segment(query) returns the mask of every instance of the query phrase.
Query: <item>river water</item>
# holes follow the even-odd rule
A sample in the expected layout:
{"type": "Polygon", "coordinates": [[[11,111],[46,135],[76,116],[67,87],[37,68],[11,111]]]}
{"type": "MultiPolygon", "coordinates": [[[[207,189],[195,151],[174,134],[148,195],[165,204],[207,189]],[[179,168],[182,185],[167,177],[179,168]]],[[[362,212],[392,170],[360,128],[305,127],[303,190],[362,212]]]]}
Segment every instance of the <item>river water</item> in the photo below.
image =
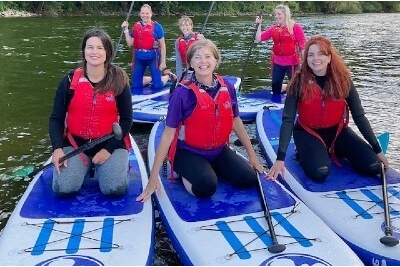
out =
{"type": "MultiPolygon", "coordinates": [[[[39,18],[0,18],[0,188],[0,230],[4,227],[10,214],[31,180],[18,178],[16,174],[29,167],[42,164],[51,154],[50,144],[48,136],[48,120],[52,105],[55,89],[62,76],[72,68],[76,67],[80,59],[80,41],[86,29],[96,26],[104,28],[117,44],[121,32],[120,26],[125,17],[89,17],[39,18]]],[[[376,134],[388,131],[390,135],[390,143],[387,154],[390,162],[395,168],[400,169],[400,127],[398,123],[400,110],[400,14],[361,14],[357,15],[325,15],[294,17],[302,25],[307,36],[318,34],[329,37],[348,65],[371,124],[376,134]]],[[[243,93],[262,89],[271,85],[269,59],[271,43],[255,44],[249,58],[248,54],[254,31],[254,17],[248,16],[239,17],[210,17],[204,35],[215,41],[222,53],[222,61],[218,73],[241,77],[244,64],[248,62],[243,85],[243,93]]],[[[155,265],[180,265],[179,260],[172,247],[161,223],[157,224],[155,265]]],[[[177,25],[178,17],[153,17],[163,25],[166,34],[167,48],[167,67],[174,69],[174,41],[180,33],[177,25]]],[[[147,141],[151,125],[135,124],[131,131],[145,158],[147,141]]],[[[122,39],[115,63],[130,72],[131,52],[122,39]]],[[[195,28],[199,29],[204,21],[204,16],[193,17],[195,28]]],[[[263,28],[274,22],[272,16],[264,16],[263,28]]],[[[254,136],[254,124],[245,125],[251,138],[254,136]]],[[[136,21],[138,17],[132,17],[131,22],[136,21]]]]}

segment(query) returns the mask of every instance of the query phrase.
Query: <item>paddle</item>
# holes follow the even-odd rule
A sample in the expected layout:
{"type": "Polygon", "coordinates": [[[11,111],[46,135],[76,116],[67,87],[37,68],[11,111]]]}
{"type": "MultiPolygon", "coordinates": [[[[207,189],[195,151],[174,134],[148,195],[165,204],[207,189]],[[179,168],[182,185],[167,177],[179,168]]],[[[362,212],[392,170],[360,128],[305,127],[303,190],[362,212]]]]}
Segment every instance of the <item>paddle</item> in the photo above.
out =
{"type": "MultiPolygon", "coordinates": [[[[123,35],[124,29],[122,29],[121,32],[118,42],[116,46],[115,52],[114,54],[111,62],[113,62],[115,60],[117,53],[118,52],[120,43],[123,35]]],[[[126,18],[125,22],[126,20],[127,22],[129,18],[131,14],[131,13],[134,3],[134,1],[132,1],[128,12],[126,18]]]]}
{"type": "Polygon", "coordinates": [[[287,247],[283,244],[279,244],[277,240],[276,234],[272,222],[271,216],[266,199],[264,193],[260,179],[261,179],[260,175],[257,170],[255,170],[258,176],[258,187],[263,203],[264,213],[264,217],[266,218],[268,225],[273,244],[272,245],[268,247],[268,251],[272,253],[279,253],[285,250],[286,248],[287,247]]]}
{"type": "MultiPolygon", "coordinates": [[[[97,145],[113,137],[114,137],[119,140],[123,139],[122,138],[122,130],[119,124],[114,122],[113,127],[113,132],[89,142],[76,149],[59,159],[59,163],[60,163],[80,153],[92,148],[97,145]]],[[[40,166],[42,167],[35,168],[32,172],[27,175],[27,177],[33,178],[37,173],[50,167],[54,165],[51,161],[50,163],[40,166]]]]}
{"type": "MultiPolygon", "coordinates": [[[[180,83],[186,75],[187,75],[188,71],[193,71],[193,69],[192,68],[188,68],[183,72],[181,77],[179,80],[179,82],[177,79],[173,81],[173,82],[170,87],[170,94],[172,93],[178,83],[180,83]]],[[[212,10],[215,3],[215,1],[212,1],[211,3],[205,20],[200,31],[200,34],[203,34],[204,31],[208,20],[212,10]]]]}
{"type": "Polygon", "coordinates": [[[204,22],[200,31],[200,34],[204,34],[203,33],[205,29],[206,24],[208,20],[212,10],[215,3],[215,1],[212,1],[209,8],[206,18],[204,22]]]}
{"type": "MultiPolygon", "coordinates": [[[[251,44],[249,49],[248,54],[243,67],[241,77],[241,81],[239,87],[239,88],[238,92],[239,96],[242,88],[242,84],[244,79],[245,70],[246,72],[248,62],[253,48],[255,43],[255,39],[258,27],[259,27],[259,23],[257,23],[254,31],[251,44]]],[[[264,9],[264,5],[261,5],[259,15],[257,16],[261,17],[264,9]]]]}
{"type": "Polygon", "coordinates": [[[387,187],[387,182],[386,175],[383,162],[381,164],[382,185],[383,200],[384,202],[385,228],[385,236],[380,238],[380,242],[384,245],[390,247],[391,247],[395,246],[399,244],[399,240],[397,238],[393,237],[393,231],[391,225],[390,214],[388,202],[387,187]]]}

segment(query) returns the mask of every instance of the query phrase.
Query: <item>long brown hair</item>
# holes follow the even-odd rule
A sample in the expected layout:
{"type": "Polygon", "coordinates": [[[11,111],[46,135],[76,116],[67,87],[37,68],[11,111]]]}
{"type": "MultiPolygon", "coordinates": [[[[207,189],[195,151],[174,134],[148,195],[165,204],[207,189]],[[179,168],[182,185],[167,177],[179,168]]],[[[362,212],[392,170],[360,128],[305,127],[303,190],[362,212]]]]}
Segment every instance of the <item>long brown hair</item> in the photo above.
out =
{"type": "Polygon", "coordinates": [[[105,77],[94,87],[99,89],[99,91],[103,93],[109,91],[113,91],[116,96],[121,94],[125,86],[129,85],[129,78],[125,71],[121,68],[112,64],[113,54],[114,52],[113,47],[113,43],[110,37],[104,30],[98,28],[94,28],[88,30],[85,34],[82,41],[81,45],[82,59],[82,67],[85,74],[87,76],[86,68],[85,49],[87,40],[92,37],[98,37],[101,41],[103,45],[106,52],[106,60],[104,64],[105,70],[105,77]]]}
{"type": "Polygon", "coordinates": [[[303,98],[312,98],[315,92],[310,84],[315,83],[315,76],[310,67],[308,66],[307,59],[308,52],[311,45],[316,44],[324,55],[331,55],[331,61],[327,67],[325,88],[324,89],[324,93],[325,97],[340,99],[346,98],[349,94],[351,78],[349,69],[339,54],[333,46],[330,40],[322,36],[313,36],[305,43],[304,60],[299,70],[297,70],[288,86],[287,91],[288,95],[296,93],[296,90],[300,90],[298,95],[303,98]]]}

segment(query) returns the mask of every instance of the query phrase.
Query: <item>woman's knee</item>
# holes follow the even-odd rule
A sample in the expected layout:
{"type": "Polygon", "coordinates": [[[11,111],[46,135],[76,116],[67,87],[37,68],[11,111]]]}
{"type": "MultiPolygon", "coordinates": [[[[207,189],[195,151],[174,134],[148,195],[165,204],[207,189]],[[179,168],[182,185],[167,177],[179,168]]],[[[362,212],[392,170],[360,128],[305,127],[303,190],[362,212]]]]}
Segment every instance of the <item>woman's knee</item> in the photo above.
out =
{"type": "Polygon", "coordinates": [[[325,181],[328,176],[330,172],[330,168],[327,166],[321,166],[312,171],[307,172],[306,175],[312,180],[317,183],[321,183],[325,181]]]}
{"type": "Polygon", "coordinates": [[[195,196],[199,198],[206,198],[210,197],[215,194],[215,193],[217,189],[217,179],[205,179],[200,183],[192,184],[192,191],[195,196]]]}
{"type": "Polygon", "coordinates": [[[381,172],[381,163],[378,161],[368,164],[365,164],[362,169],[359,169],[359,172],[365,175],[370,176],[376,176],[380,174],[381,172]]]}

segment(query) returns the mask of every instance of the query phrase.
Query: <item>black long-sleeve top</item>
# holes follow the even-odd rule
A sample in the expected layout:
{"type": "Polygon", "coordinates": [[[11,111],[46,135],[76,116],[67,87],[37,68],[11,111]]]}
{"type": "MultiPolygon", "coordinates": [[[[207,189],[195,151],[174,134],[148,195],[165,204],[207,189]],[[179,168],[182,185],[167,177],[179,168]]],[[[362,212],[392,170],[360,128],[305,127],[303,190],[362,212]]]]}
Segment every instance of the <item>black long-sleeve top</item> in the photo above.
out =
{"type": "MultiPolygon", "coordinates": [[[[71,72],[62,78],[59,84],[55,94],[53,107],[49,122],[49,134],[53,150],[71,145],[68,139],[64,134],[66,116],[70,102],[75,91],[69,89],[72,77],[71,72]]],[[[128,134],[133,122],[132,117],[132,103],[129,85],[127,85],[123,90],[122,94],[116,97],[116,102],[119,115],[119,124],[121,128],[123,137],[128,134]]],[[[104,147],[110,154],[117,148],[126,148],[123,139],[119,140],[114,137],[84,152],[89,156],[93,156],[104,147]]],[[[78,146],[81,146],[89,141],[79,137],[73,136],[78,146]]]]}
{"type": "MultiPolygon", "coordinates": [[[[382,150],[367,118],[366,118],[364,109],[363,109],[359,95],[352,81],[350,87],[349,96],[345,99],[348,105],[354,122],[365,139],[372,147],[375,153],[380,153],[382,150]]],[[[277,153],[277,160],[285,161],[286,153],[292,135],[298,106],[300,99],[298,93],[295,93],[286,97],[282,118],[282,124],[280,130],[280,134],[279,145],[277,153]]],[[[316,76],[316,83],[323,89],[326,81],[326,76],[316,76]]],[[[300,88],[295,88],[295,92],[300,92],[299,91],[300,88]]]]}

